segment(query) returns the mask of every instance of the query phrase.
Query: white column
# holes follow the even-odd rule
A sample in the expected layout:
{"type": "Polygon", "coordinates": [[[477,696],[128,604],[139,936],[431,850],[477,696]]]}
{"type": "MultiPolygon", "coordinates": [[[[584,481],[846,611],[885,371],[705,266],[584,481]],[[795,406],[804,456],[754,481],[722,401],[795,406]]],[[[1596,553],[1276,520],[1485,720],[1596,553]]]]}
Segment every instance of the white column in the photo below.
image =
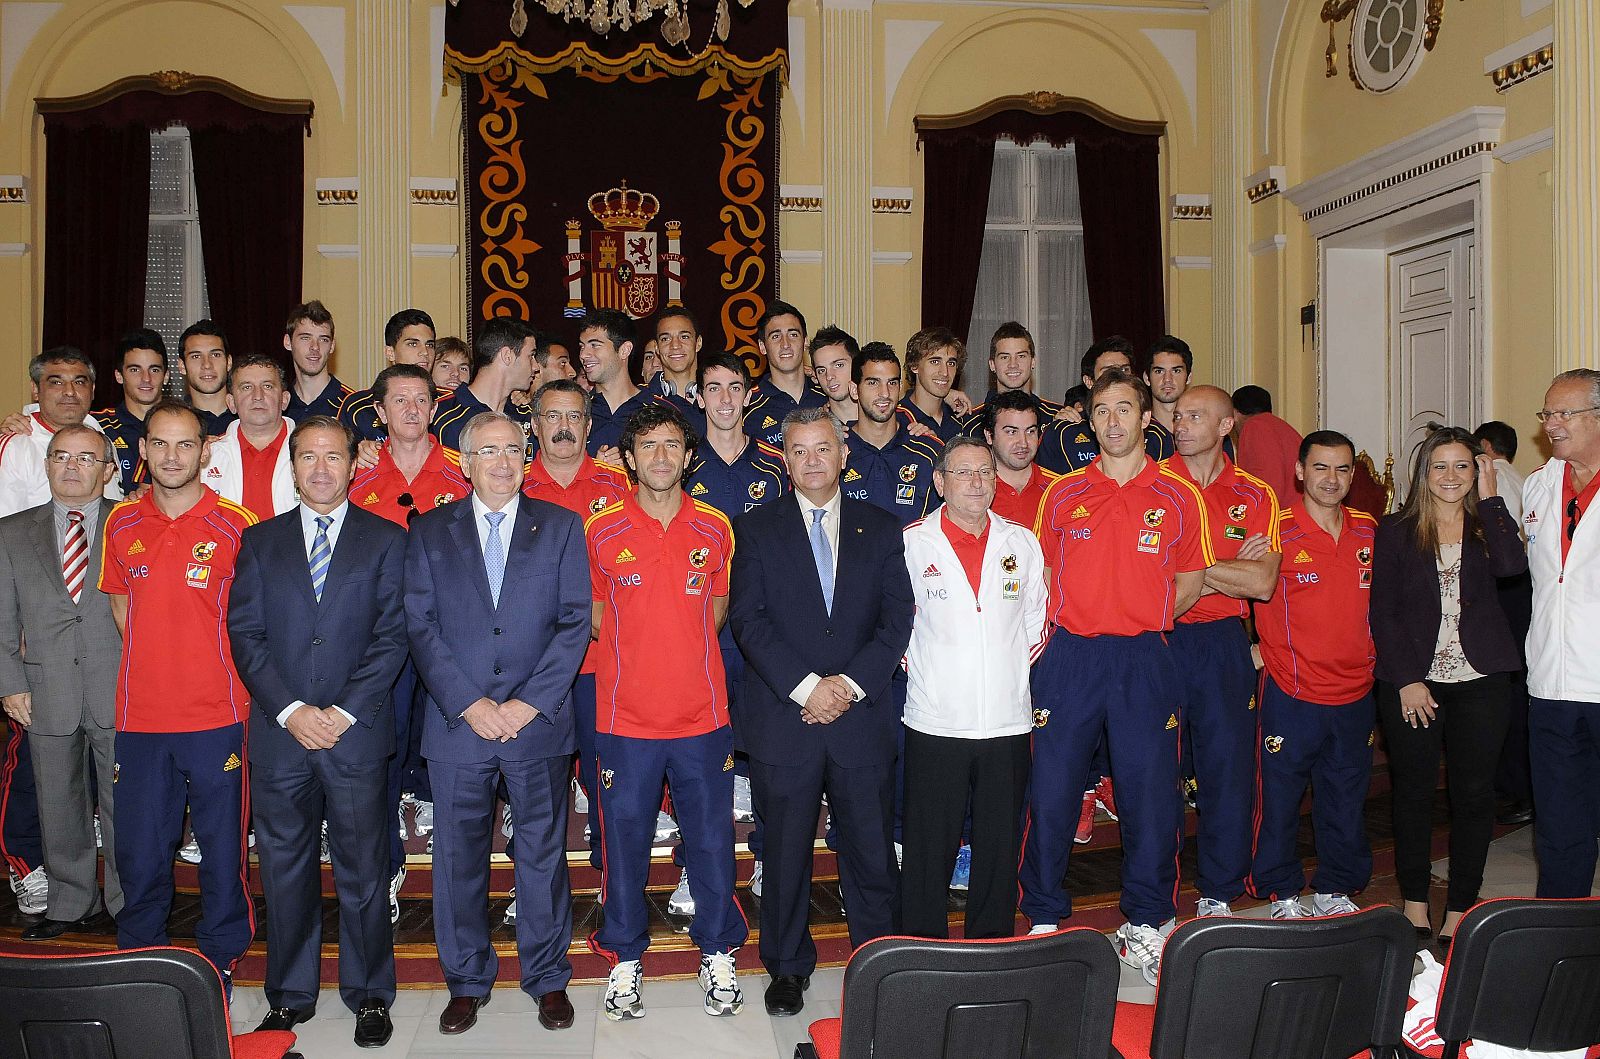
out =
{"type": "Polygon", "coordinates": [[[835,322],[854,334],[866,337],[872,333],[872,212],[871,208],[872,134],[876,121],[872,100],[874,34],[870,0],[823,0],[821,17],[822,85],[822,172],[825,190],[822,214],[822,301],[819,322],[835,322]]]}
{"type": "Polygon", "coordinates": [[[362,385],[382,367],[382,327],[391,314],[409,305],[411,297],[411,249],[409,203],[410,137],[409,133],[410,5],[406,0],[356,0],[354,26],[358,201],[357,232],[358,260],[356,319],[340,329],[345,360],[354,352],[356,367],[350,385],[362,385]]]}
{"type": "Polygon", "coordinates": [[[1247,0],[1223,0],[1213,7],[1211,31],[1211,138],[1213,154],[1212,211],[1212,318],[1210,382],[1229,390],[1255,380],[1252,311],[1253,281],[1249,251],[1252,207],[1245,197],[1244,182],[1251,169],[1253,79],[1251,75],[1250,6],[1247,0]]]}
{"type": "Polygon", "coordinates": [[[1596,136],[1600,113],[1600,19],[1591,0],[1556,0],[1554,8],[1554,54],[1555,100],[1554,246],[1555,364],[1557,371],[1578,367],[1600,367],[1600,136],[1596,136]]]}

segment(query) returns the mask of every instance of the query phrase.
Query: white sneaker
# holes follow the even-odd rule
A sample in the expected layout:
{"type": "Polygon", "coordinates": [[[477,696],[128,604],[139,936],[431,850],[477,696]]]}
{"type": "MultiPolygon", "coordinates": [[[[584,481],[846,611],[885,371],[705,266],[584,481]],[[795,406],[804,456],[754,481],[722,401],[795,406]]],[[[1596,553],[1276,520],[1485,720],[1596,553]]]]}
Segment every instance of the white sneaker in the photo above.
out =
{"type": "Polygon", "coordinates": [[[743,1001],[742,991],[737,981],[734,957],[730,951],[710,954],[703,954],[701,958],[698,980],[704,995],[704,1009],[707,1014],[715,1016],[727,1016],[736,1014],[740,1011],[743,1001]]]}
{"type": "Polygon", "coordinates": [[[1201,897],[1198,902],[1196,918],[1227,917],[1232,917],[1234,913],[1229,902],[1201,897]]]}
{"type": "Polygon", "coordinates": [[[1176,925],[1176,919],[1170,919],[1159,928],[1127,923],[1117,929],[1114,939],[1118,954],[1123,963],[1140,970],[1146,982],[1153,987],[1157,985],[1162,952],[1168,936],[1176,925]]]}
{"type": "Polygon", "coordinates": [[[747,776],[735,775],[733,783],[734,788],[733,801],[733,821],[738,822],[753,822],[755,818],[750,781],[747,776]]]}
{"type": "Polygon", "coordinates": [[[178,852],[179,857],[187,863],[197,865],[201,863],[202,855],[198,841],[192,838],[189,842],[180,848],[178,852]]]}
{"type": "Polygon", "coordinates": [[[680,836],[680,830],[674,818],[668,813],[661,811],[658,816],[653,843],[657,845],[677,840],[680,836]]]}
{"type": "Polygon", "coordinates": [[[500,829],[503,836],[508,840],[512,838],[514,833],[514,828],[511,808],[508,803],[502,806],[501,825],[500,829]]]}
{"type": "Polygon", "coordinates": [[[573,799],[573,811],[580,815],[588,815],[590,811],[590,799],[576,779],[572,779],[571,784],[573,799]]]}
{"type": "Polygon", "coordinates": [[[331,852],[328,839],[328,826],[325,819],[321,826],[319,857],[321,863],[331,863],[331,852]]]}
{"type": "Polygon", "coordinates": [[[692,917],[695,913],[695,903],[689,884],[689,878],[687,868],[681,869],[679,882],[669,898],[667,906],[667,911],[672,914],[692,917]]]}
{"type": "Polygon", "coordinates": [[[44,915],[48,907],[48,890],[49,880],[45,868],[41,865],[13,883],[18,911],[26,915],[44,915]]]}
{"type": "Polygon", "coordinates": [[[391,880],[389,886],[389,906],[391,921],[391,925],[397,924],[400,915],[399,900],[399,894],[405,878],[406,872],[406,867],[402,864],[391,880]]]}
{"type": "Polygon", "coordinates": [[[416,835],[420,837],[430,834],[434,829],[434,806],[432,802],[418,800],[415,805],[412,829],[416,835]]]}
{"type": "Polygon", "coordinates": [[[639,960],[620,962],[610,970],[604,1001],[604,1013],[607,1018],[616,1021],[642,1018],[645,1013],[642,1002],[642,969],[639,960]]]}
{"type": "Polygon", "coordinates": [[[1032,926],[1029,930],[1027,936],[1039,936],[1057,932],[1059,928],[1058,925],[1046,923],[1040,923],[1032,926]]]}
{"type": "Polygon", "coordinates": [[[1306,910],[1298,895],[1288,898],[1278,899],[1271,901],[1271,917],[1276,920],[1303,918],[1308,918],[1312,914],[1306,910]]]}
{"type": "Polygon", "coordinates": [[[515,924],[517,916],[516,897],[516,891],[514,886],[509,889],[510,901],[504,913],[503,922],[507,925],[511,925],[515,924]]]}
{"type": "Polygon", "coordinates": [[[1359,912],[1360,908],[1345,894],[1314,893],[1312,900],[1312,914],[1318,916],[1343,915],[1359,912]]]}
{"type": "Polygon", "coordinates": [[[755,897],[759,899],[762,895],[763,868],[762,861],[755,859],[749,883],[749,892],[755,897]]]}

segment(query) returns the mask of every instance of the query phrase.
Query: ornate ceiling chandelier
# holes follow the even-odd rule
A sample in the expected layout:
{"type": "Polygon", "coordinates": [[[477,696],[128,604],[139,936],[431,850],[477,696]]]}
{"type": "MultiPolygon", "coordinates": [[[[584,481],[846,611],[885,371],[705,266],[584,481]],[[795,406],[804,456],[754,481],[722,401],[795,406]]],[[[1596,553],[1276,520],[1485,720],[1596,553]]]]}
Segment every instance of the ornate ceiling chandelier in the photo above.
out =
{"type": "MultiPolygon", "coordinates": [[[[583,23],[595,34],[606,37],[614,28],[625,33],[657,16],[662,16],[660,35],[670,47],[677,47],[686,43],[691,35],[689,0],[536,0],[551,14],[571,23],[583,23]]],[[[709,37],[721,43],[727,40],[731,27],[729,0],[717,0],[709,37]]],[[[509,27],[514,37],[521,37],[528,27],[528,17],[525,0],[513,0],[510,9],[509,27]]],[[[749,7],[755,0],[737,0],[742,7],[749,7]]],[[[453,7],[461,0],[450,0],[453,7]]]]}

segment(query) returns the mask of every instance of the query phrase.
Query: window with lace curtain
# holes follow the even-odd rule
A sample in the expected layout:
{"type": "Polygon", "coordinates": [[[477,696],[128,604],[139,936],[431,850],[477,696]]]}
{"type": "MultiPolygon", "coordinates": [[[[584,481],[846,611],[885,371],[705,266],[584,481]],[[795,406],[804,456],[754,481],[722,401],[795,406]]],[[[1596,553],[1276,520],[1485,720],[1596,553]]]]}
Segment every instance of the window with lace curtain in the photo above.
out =
{"type": "Polygon", "coordinates": [[[1074,146],[1054,147],[1042,140],[1024,146],[1003,139],[996,143],[970,336],[971,360],[979,374],[968,371],[967,389],[979,400],[989,337],[1002,322],[1020,320],[1033,333],[1038,354],[1035,388],[1040,395],[1059,402],[1067,388],[1079,382],[1079,359],[1093,339],[1085,270],[1082,220],[1074,146]]]}
{"type": "Polygon", "coordinates": [[[174,394],[181,393],[178,340],[185,327],[209,314],[189,131],[179,124],[150,134],[151,152],[149,223],[144,319],[145,325],[161,334],[168,348],[168,390],[174,394]]]}

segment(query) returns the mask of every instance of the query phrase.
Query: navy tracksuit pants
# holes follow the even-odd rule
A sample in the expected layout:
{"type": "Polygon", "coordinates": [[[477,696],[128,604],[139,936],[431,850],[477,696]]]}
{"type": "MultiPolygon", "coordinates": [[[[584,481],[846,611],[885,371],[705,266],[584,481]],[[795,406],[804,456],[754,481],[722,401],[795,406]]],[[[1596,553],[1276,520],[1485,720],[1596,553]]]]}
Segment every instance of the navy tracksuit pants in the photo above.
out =
{"type": "Polygon", "coordinates": [[[1532,698],[1529,711],[1529,742],[1531,759],[1539,766],[1532,771],[1536,810],[1535,841],[1539,870],[1537,893],[1538,898],[1575,898],[1589,896],[1595,875],[1597,856],[1596,836],[1600,833],[1600,785],[1595,782],[1600,770],[1600,703],[1532,698]]]}
{"type": "Polygon", "coordinates": [[[649,911],[645,896],[651,849],[664,780],[670,791],[682,836],[681,845],[696,910],[688,934],[703,954],[734,951],[747,940],[748,926],[735,898],[734,834],[731,807],[734,773],[732,728],[727,725],[700,736],[651,740],[597,732],[598,826],[603,855],[604,922],[591,940],[591,948],[614,962],[639,960],[649,945],[649,911]]]}
{"type": "Polygon", "coordinates": [[[1252,661],[1248,636],[1241,620],[1230,618],[1190,624],[1178,623],[1167,637],[1174,660],[1185,682],[1183,728],[1185,747],[1192,752],[1197,787],[1197,889],[1202,897],[1229,903],[1243,895],[1251,864],[1255,784],[1257,715],[1256,708],[1257,673],[1252,661]]]}
{"type": "Polygon", "coordinates": [[[1091,761],[1103,732],[1107,737],[1120,817],[1123,852],[1121,912],[1135,925],[1159,926],[1175,916],[1183,816],[1179,772],[1182,683],[1172,653],[1161,635],[1080,637],[1058,628],[1035,666],[1032,681],[1035,716],[1030,816],[1019,877],[1022,892],[1021,911],[1034,924],[1054,924],[1072,913],[1064,883],[1091,761]]]}
{"type": "Polygon", "coordinates": [[[167,925],[174,894],[173,861],[183,833],[184,810],[188,807],[191,827],[204,855],[199,867],[202,913],[195,932],[198,949],[221,973],[229,974],[254,937],[255,917],[247,886],[248,859],[247,838],[250,820],[243,723],[200,732],[170,733],[118,732],[116,738],[115,844],[125,906],[117,917],[118,945],[124,949],[168,945],[167,925]]]}
{"type": "Polygon", "coordinates": [[[35,780],[26,732],[20,725],[7,721],[8,735],[0,750],[0,852],[11,871],[21,879],[43,864],[42,836],[40,827],[35,780]]]}
{"type": "Polygon", "coordinates": [[[1301,802],[1309,784],[1312,792],[1312,818],[1318,864],[1310,885],[1313,892],[1351,894],[1364,890],[1370,880],[1373,860],[1365,826],[1364,809],[1370,779],[1376,708],[1372,691],[1349,705],[1318,705],[1289,696],[1264,672],[1260,707],[1259,780],[1255,849],[1249,889],[1258,897],[1271,900],[1294,898],[1306,889],[1305,871],[1296,850],[1301,802]]]}

